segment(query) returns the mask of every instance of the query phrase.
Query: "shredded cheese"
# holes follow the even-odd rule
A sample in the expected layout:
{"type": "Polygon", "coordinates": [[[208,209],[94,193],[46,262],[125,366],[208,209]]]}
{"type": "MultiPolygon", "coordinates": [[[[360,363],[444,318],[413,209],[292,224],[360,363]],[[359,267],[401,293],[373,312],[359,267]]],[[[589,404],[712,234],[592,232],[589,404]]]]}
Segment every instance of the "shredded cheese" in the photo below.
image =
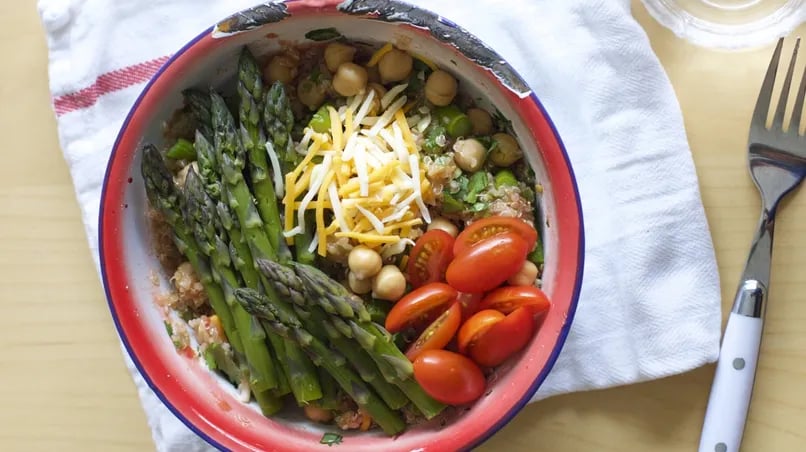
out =
{"type": "MultiPolygon", "coordinates": [[[[383,110],[376,116],[367,116],[373,102],[378,102],[376,92],[371,90],[348,99],[346,105],[339,108],[327,107],[331,129],[326,133],[317,133],[308,128],[296,149],[305,155],[301,163],[284,178],[285,193],[282,198],[285,213],[284,234],[288,243],[293,244],[294,237],[305,230],[305,212],[313,210],[315,220],[315,234],[309,249],[325,256],[329,239],[342,237],[380,251],[403,250],[419,233],[418,227],[431,221],[423,199],[423,191],[430,187],[420,164],[419,153],[411,126],[422,120],[408,120],[403,110],[407,100],[404,91],[407,85],[399,85],[392,88],[380,101],[383,110]],[[328,212],[332,213],[332,220],[328,219],[328,212]]],[[[275,174],[275,185],[279,174],[275,174]]]]}
{"type": "Polygon", "coordinates": [[[375,52],[373,54],[367,64],[368,67],[372,67],[378,64],[381,58],[388,53],[394,49],[392,43],[386,43],[385,45],[375,52]]]}
{"type": "Polygon", "coordinates": [[[393,100],[401,93],[407,88],[408,84],[401,84],[393,87],[381,98],[380,103],[382,109],[387,109],[393,100]]]}
{"type": "Polygon", "coordinates": [[[429,59],[421,55],[416,53],[410,52],[413,57],[419,60],[425,64],[433,71],[437,71],[439,69],[438,68],[435,63],[434,63],[429,59]]]}
{"type": "Polygon", "coordinates": [[[279,159],[271,142],[272,141],[267,141],[265,145],[271,164],[273,171],[273,181],[277,197],[282,198],[283,196],[284,188],[282,170],[280,166],[279,159]]]}

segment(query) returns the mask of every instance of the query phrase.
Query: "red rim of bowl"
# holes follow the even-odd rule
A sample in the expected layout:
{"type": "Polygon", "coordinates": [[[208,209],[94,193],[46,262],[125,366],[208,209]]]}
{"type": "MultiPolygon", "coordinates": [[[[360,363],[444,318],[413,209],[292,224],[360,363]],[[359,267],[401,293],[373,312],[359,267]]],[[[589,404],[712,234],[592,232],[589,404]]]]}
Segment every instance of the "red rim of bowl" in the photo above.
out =
{"type": "MultiPolygon", "coordinates": [[[[220,413],[202,412],[193,405],[193,396],[180,389],[166,372],[165,366],[153,351],[155,346],[148,342],[148,332],[133,313],[135,304],[126,282],[125,245],[117,231],[121,230],[124,192],[138,147],[141,133],[148,121],[150,108],[167,92],[176,89],[172,82],[186,63],[203,57],[206,49],[214,44],[210,27],[187,43],[162,66],[145,86],[125,118],[112,150],[102,186],[99,219],[99,247],[101,274],[107,300],[116,329],[131,359],[146,382],[168,409],[189,428],[212,445],[220,449],[257,447],[259,435],[253,431],[248,438],[237,438],[215,425],[220,413]]],[[[507,89],[510,100],[529,127],[532,138],[542,149],[543,159],[550,175],[553,191],[561,196],[556,203],[557,230],[569,233],[556,257],[560,271],[564,268],[575,275],[573,281],[559,282],[555,296],[571,300],[555,344],[539,373],[520,398],[495,422],[483,429],[473,431],[466,436],[462,444],[451,444],[454,449],[469,449],[483,442],[505,425],[525,406],[542,383],[555,363],[572,324],[581,287],[584,258],[584,235],[581,205],[576,182],[566,150],[545,109],[535,94],[522,98],[507,89]]],[[[322,14],[322,7],[310,7],[299,2],[294,11],[310,9],[322,14]]],[[[489,72],[490,79],[500,84],[489,72]]]]}

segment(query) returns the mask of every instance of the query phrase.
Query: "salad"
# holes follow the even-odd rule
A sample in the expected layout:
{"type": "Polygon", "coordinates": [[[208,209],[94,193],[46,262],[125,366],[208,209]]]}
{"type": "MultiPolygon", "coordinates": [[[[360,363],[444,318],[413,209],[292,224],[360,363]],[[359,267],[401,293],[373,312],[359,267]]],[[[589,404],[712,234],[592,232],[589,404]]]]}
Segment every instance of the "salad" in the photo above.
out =
{"type": "MultiPolygon", "coordinates": [[[[446,407],[470,404],[485,393],[486,374],[526,346],[539,326],[537,320],[551,305],[539,286],[543,262],[541,241],[535,225],[540,188],[508,121],[497,111],[491,113],[462,91],[456,78],[430,61],[389,43],[377,48],[341,39],[290,47],[260,63],[245,47],[239,57],[236,78],[221,91],[190,88],[184,91],[185,104],[165,126],[166,150],[145,143],[141,168],[149,201],[148,218],[161,271],[170,275],[170,290],[157,298],[165,313],[167,332],[179,352],[202,362],[231,382],[244,402],[255,401],[264,415],[273,416],[285,406],[299,406],[308,418],[347,430],[379,428],[390,435],[401,433],[408,425],[438,416],[446,407]]],[[[322,440],[338,441],[338,433],[322,440]]]]}

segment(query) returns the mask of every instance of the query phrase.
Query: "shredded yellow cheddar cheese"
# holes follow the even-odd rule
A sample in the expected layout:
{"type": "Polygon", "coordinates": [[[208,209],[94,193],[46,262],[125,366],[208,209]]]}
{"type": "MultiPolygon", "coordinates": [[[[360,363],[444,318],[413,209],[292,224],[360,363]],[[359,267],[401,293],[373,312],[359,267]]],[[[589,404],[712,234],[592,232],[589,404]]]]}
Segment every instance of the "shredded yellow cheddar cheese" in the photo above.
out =
{"type": "MultiPolygon", "coordinates": [[[[285,177],[285,195],[283,199],[285,216],[284,234],[289,244],[293,243],[294,236],[304,232],[305,210],[314,210],[317,254],[327,255],[327,244],[330,237],[343,237],[379,250],[386,245],[413,238],[418,226],[431,221],[423,200],[432,196],[424,168],[420,166],[419,151],[403,110],[407,100],[402,88],[398,90],[397,97],[388,101],[385,111],[377,112],[378,116],[367,116],[367,108],[374,95],[372,90],[348,100],[347,105],[338,109],[331,106],[327,108],[330,121],[329,133],[320,134],[306,129],[300,152],[306,152],[302,162],[285,177]],[[332,213],[333,221],[326,220],[332,213]]],[[[377,60],[392,49],[391,44],[377,51],[373,58],[377,60]]]]}

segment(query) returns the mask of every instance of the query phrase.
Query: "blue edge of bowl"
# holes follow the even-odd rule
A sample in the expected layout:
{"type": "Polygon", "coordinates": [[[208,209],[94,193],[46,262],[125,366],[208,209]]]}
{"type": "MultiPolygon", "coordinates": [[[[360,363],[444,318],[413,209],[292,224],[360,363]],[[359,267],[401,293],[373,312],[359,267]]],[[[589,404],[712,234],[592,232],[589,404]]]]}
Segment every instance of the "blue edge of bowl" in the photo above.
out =
{"type": "MultiPolygon", "coordinates": [[[[581,205],[577,183],[567,152],[553,122],[537,96],[532,92],[530,96],[546,118],[560,147],[571,177],[578,213],[580,230],[579,265],[577,269],[575,289],[565,324],[559,334],[557,343],[548,359],[547,364],[517,404],[504,416],[473,443],[465,448],[471,449],[483,443],[514,418],[517,413],[526,405],[543,382],[553,367],[565,342],[574,318],[581,288],[584,264],[584,228],[581,205]]],[[[122,329],[114,307],[107,279],[107,274],[103,259],[99,259],[103,284],[109,308],[118,334],[135,366],[148,385],[167,408],[192,431],[219,450],[226,451],[224,447],[195,426],[174,406],[154,383],[137,358],[129,341],[122,329]]],[[[112,149],[103,181],[99,213],[99,257],[104,255],[103,237],[104,233],[103,222],[105,201],[110,171],[122,136],[139,104],[154,82],[175,60],[202,38],[212,32],[212,26],[191,40],[165,62],[148,82],[134,103],[122,124],[121,128],[112,149]]]]}

